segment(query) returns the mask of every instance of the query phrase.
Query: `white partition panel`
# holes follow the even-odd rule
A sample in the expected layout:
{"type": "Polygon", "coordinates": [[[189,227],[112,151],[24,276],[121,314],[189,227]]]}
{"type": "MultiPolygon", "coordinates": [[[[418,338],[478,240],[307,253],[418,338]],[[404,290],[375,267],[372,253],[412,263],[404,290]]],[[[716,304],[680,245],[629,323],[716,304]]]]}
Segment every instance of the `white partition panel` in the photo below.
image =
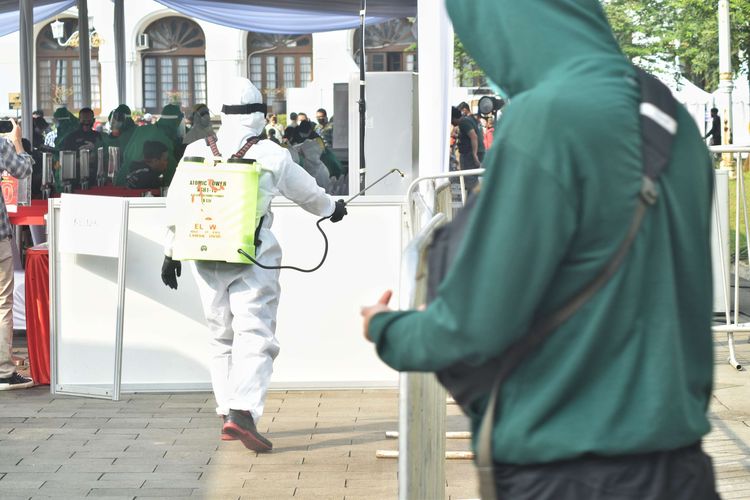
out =
{"type": "MultiPolygon", "coordinates": [[[[358,199],[349,205],[349,216],[339,223],[322,222],[330,244],[328,259],[321,269],[309,275],[286,270],[281,273],[282,292],[277,330],[282,350],[275,363],[272,387],[308,387],[397,386],[398,375],[378,360],[372,345],[363,340],[359,306],[373,303],[386,288],[397,289],[403,226],[403,208],[399,198],[358,199]]],[[[160,198],[137,198],[130,201],[122,375],[122,391],[210,390],[207,353],[208,335],[190,266],[184,265],[177,292],[161,283],[164,200],[160,198]]],[[[53,338],[53,391],[75,391],[75,387],[111,386],[115,355],[115,323],[117,303],[117,268],[115,258],[60,254],[56,245],[60,234],[51,237],[51,327],[53,338]]],[[[274,204],[274,231],[284,250],[283,263],[312,268],[319,261],[324,241],[315,226],[315,218],[288,202],[274,204]]],[[[59,231],[59,201],[52,202],[50,231],[59,231]]]]}
{"type": "MultiPolygon", "coordinates": [[[[398,375],[377,358],[373,345],[363,339],[360,306],[374,304],[386,289],[393,289],[392,306],[398,307],[398,286],[402,241],[402,211],[401,196],[391,203],[368,202],[366,198],[359,198],[348,205],[348,216],[336,225],[326,220],[321,225],[329,239],[329,254],[321,270],[309,274],[286,270],[281,273],[282,290],[279,310],[277,335],[281,344],[281,352],[274,365],[273,384],[292,387],[337,387],[371,385],[397,385],[398,375]]],[[[323,240],[315,225],[317,218],[289,204],[274,207],[274,232],[283,249],[283,263],[305,268],[314,267],[320,260],[324,248],[323,240]]]]}

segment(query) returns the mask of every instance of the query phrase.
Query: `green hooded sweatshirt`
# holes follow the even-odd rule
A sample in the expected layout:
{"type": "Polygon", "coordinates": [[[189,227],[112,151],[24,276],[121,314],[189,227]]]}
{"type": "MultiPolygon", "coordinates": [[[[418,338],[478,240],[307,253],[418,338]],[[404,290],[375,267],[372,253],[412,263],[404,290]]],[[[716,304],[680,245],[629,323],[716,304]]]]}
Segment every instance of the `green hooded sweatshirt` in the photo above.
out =
{"type": "Polygon", "coordinates": [[[65,107],[60,107],[53,112],[53,117],[57,122],[57,134],[55,138],[55,148],[59,151],[65,138],[72,132],[78,129],[79,125],[78,118],[65,107]]]}
{"type": "Polygon", "coordinates": [[[179,105],[175,104],[169,104],[163,107],[162,113],[156,125],[169,139],[171,143],[169,146],[169,160],[167,170],[164,174],[164,182],[167,187],[170,184],[176,170],[177,164],[182,157],[186,147],[183,143],[183,137],[179,135],[184,116],[179,105]]]}
{"type": "Polygon", "coordinates": [[[119,126],[118,135],[108,134],[102,134],[102,138],[98,146],[106,148],[112,146],[121,148],[121,154],[127,145],[136,127],[135,122],[132,120],[130,108],[125,104],[121,104],[109,114],[109,120],[112,124],[114,115],[117,114],[117,118],[120,122],[119,126]]]}
{"type": "Polygon", "coordinates": [[[143,161],[144,144],[148,141],[153,141],[162,143],[167,147],[168,159],[168,167],[164,174],[164,185],[168,186],[174,174],[176,168],[177,162],[174,157],[173,152],[174,143],[161,128],[156,125],[149,124],[136,127],[123,153],[123,163],[122,167],[118,172],[114,180],[114,184],[120,186],[126,185],[126,179],[131,170],[132,163],[143,161]]]}
{"type": "MultiPolygon", "coordinates": [[[[437,371],[461,361],[478,364],[496,356],[527,331],[533,319],[553,313],[600,272],[623,240],[635,209],[642,176],[638,89],[632,69],[618,48],[598,0],[450,0],[446,3],[457,34],[480,66],[511,98],[495,133],[494,145],[483,162],[488,171],[458,254],[433,300],[424,311],[381,313],[372,318],[369,332],[383,361],[400,371],[437,371]]],[[[709,225],[713,175],[709,154],[691,117],[680,105],[671,162],[659,182],[660,198],[647,214],[629,254],[617,274],[535,352],[526,358],[502,387],[493,434],[493,459],[502,463],[533,464],[573,458],[589,453],[608,456],[674,449],[698,442],[709,430],[706,412],[712,388],[712,290],[709,225]]],[[[470,409],[475,435],[487,400],[485,396],[470,409]]]]}

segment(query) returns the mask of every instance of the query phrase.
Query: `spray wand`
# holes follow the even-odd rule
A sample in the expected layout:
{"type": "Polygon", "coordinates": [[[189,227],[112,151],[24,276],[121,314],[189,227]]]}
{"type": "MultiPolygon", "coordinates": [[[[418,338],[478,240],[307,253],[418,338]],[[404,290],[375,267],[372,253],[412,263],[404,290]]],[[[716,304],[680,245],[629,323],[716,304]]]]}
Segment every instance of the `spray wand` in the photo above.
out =
{"type": "MultiPolygon", "coordinates": [[[[289,269],[301,272],[308,273],[314,272],[320,268],[326,260],[328,251],[328,240],[326,235],[320,225],[323,221],[330,218],[333,214],[320,218],[315,224],[322,235],[324,240],[324,252],[321,260],[317,266],[309,269],[304,269],[294,266],[287,265],[271,266],[264,265],[259,262],[242,249],[237,249],[239,253],[248,259],[254,264],[264,269],[289,269]]],[[[394,168],[343,202],[345,206],[358,197],[393,173],[397,173],[403,178],[404,174],[401,170],[394,168]]]]}

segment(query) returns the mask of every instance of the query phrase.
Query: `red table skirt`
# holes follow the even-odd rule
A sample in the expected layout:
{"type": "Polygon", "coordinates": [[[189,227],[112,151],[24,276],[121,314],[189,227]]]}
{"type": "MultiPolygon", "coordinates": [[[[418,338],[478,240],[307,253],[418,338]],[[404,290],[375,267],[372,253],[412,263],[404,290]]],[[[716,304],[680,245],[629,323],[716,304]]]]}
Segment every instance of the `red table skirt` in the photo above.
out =
{"type": "Polygon", "coordinates": [[[50,384],[50,334],[49,311],[49,271],[48,248],[40,246],[27,249],[26,254],[25,287],[25,301],[28,350],[31,376],[37,384],[50,384]]]}

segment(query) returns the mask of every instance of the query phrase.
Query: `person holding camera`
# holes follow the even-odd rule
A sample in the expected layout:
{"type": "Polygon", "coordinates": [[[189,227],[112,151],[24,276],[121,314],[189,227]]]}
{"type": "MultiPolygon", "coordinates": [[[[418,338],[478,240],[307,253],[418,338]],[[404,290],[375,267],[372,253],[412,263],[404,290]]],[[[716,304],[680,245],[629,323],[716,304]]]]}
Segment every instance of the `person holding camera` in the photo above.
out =
{"type": "MultiPolygon", "coordinates": [[[[33,386],[33,380],[16,372],[12,357],[14,274],[11,241],[13,230],[8,218],[7,211],[4,198],[0,192],[0,390],[20,389],[33,386]]],[[[24,149],[22,142],[22,135],[20,127],[12,119],[7,121],[0,121],[0,133],[5,132],[10,128],[10,138],[0,138],[0,169],[19,179],[28,177],[32,174],[33,159],[24,149]]]]}

